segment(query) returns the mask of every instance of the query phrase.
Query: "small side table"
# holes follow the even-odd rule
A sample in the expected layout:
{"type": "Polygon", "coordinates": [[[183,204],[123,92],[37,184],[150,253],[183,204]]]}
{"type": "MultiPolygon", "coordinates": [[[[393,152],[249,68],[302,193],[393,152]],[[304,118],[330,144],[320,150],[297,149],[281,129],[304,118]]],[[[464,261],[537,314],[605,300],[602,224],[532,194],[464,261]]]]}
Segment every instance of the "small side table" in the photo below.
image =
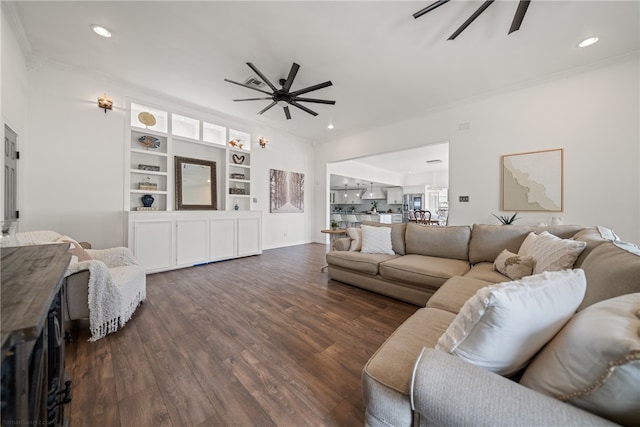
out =
{"type": "MultiPolygon", "coordinates": [[[[324,229],[320,231],[326,234],[330,234],[331,236],[331,249],[333,249],[334,242],[338,235],[346,235],[348,230],[344,229],[324,229]]],[[[321,271],[324,271],[327,267],[328,269],[328,265],[326,265],[321,268],[321,271]]]]}

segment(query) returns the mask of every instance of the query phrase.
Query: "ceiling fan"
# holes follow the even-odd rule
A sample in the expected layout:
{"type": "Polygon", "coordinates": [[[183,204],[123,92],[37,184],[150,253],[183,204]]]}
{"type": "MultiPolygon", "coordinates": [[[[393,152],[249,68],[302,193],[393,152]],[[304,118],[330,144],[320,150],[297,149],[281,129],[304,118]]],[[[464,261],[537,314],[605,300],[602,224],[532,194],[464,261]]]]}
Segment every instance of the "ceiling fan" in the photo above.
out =
{"type": "Polygon", "coordinates": [[[246,64],[268,85],[272,92],[269,92],[246,84],[233,81],[225,78],[224,80],[228,82],[267,94],[267,97],[240,99],[234,99],[234,101],[272,100],[272,103],[257,113],[260,115],[276,105],[282,106],[287,120],[291,119],[289,105],[294,106],[314,116],[319,114],[299,103],[306,102],[334,105],[336,101],[311,98],[300,97],[300,95],[327,87],[332,86],[332,82],[328,81],[294,91],[290,91],[293,82],[300,67],[297,63],[293,63],[287,79],[279,79],[280,89],[276,88],[251,62],[246,64]]]}
{"type": "MultiPolygon", "coordinates": [[[[518,31],[528,8],[531,0],[520,0],[509,31],[508,34],[518,31]]],[[[493,0],[486,0],[449,38],[447,40],[453,40],[461,33],[495,1],[493,0]]],[[[449,2],[449,0],[439,0],[413,14],[413,17],[416,19],[425,14],[449,2]]]]}

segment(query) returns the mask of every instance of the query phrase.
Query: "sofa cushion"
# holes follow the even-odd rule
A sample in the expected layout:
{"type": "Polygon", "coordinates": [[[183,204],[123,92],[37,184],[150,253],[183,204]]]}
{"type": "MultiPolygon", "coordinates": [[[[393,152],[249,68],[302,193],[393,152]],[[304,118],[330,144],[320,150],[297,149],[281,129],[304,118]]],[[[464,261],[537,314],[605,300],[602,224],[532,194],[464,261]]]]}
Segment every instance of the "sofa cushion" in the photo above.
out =
{"type": "Polygon", "coordinates": [[[326,260],[329,265],[336,266],[366,274],[374,275],[378,274],[380,262],[399,257],[396,255],[374,254],[365,254],[360,252],[342,251],[331,251],[326,254],[326,260]]]}
{"type": "Polygon", "coordinates": [[[362,225],[372,226],[377,227],[386,227],[391,229],[391,234],[392,248],[394,253],[399,255],[403,255],[406,253],[405,248],[405,236],[406,224],[384,224],[377,222],[367,221],[363,221],[362,225]]]}
{"type": "Polygon", "coordinates": [[[348,235],[351,241],[348,251],[360,251],[362,247],[362,231],[360,228],[350,227],[347,230],[348,235]]]}
{"type": "Polygon", "coordinates": [[[513,280],[518,280],[523,277],[531,275],[533,271],[533,257],[529,256],[515,254],[505,249],[498,256],[494,262],[493,266],[494,270],[498,271],[513,280]]]}
{"type": "Polygon", "coordinates": [[[492,284],[489,282],[477,279],[470,278],[466,276],[455,276],[445,282],[434,294],[427,302],[426,307],[431,308],[436,308],[457,314],[467,300],[474,296],[478,290],[492,284]]]}
{"type": "Polygon", "coordinates": [[[618,240],[618,236],[611,230],[607,228],[599,226],[594,227],[590,227],[580,231],[573,236],[572,239],[586,242],[587,245],[574,264],[574,268],[579,268],[586,257],[597,246],[608,241],[618,240]]]}
{"type": "Polygon", "coordinates": [[[578,309],[580,310],[599,301],[630,293],[640,292],[640,250],[637,246],[627,243],[618,241],[604,243],[596,247],[585,259],[581,266],[585,273],[587,280],[587,288],[585,296],[578,309]]]}
{"type": "MultiPolygon", "coordinates": [[[[572,268],[577,258],[586,246],[586,242],[568,239],[562,239],[544,231],[535,237],[530,246],[525,250],[523,255],[530,256],[534,258],[534,266],[533,273],[536,274],[548,271],[557,271],[572,268]]],[[[534,235],[531,235],[528,239],[534,235]]]]}
{"type": "Polygon", "coordinates": [[[439,227],[413,223],[407,224],[406,239],[406,253],[461,260],[468,260],[468,249],[471,230],[469,226],[453,226],[439,227]]]}
{"type": "Polygon", "coordinates": [[[510,278],[497,271],[493,270],[493,263],[487,262],[482,262],[472,266],[470,270],[465,274],[465,277],[477,279],[485,281],[492,283],[499,283],[506,282],[511,280],[510,278]]]}
{"type": "Polygon", "coordinates": [[[570,238],[585,227],[581,226],[570,225],[546,226],[500,225],[475,224],[474,223],[469,244],[469,260],[471,264],[483,262],[493,262],[500,252],[505,249],[511,252],[516,253],[529,232],[533,231],[539,233],[545,230],[552,234],[561,238],[570,238]]]}
{"type": "Polygon", "coordinates": [[[493,262],[502,250],[506,249],[512,252],[517,253],[520,246],[531,229],[529,226],[509,225],[498,225],[474,224],[472,230],[469,246],[469,261],[473,264],[484,262],[493,262]]]}
{"type": "Polygon", "coordinates": [[[538,391],[624,425],[637,425],[640,418],[640,293],[634,293],[599,302],[576,314],[571,320],[547,345],[531,363],[522,377],[521,384],[538,391]]]}
{"type": "Polygon", "coordinates": [[[382,277],[386,279],[422,286],[426,286],[435,288],[439,287],[450,278],[454,276],[462,276],[469,268],[468,262],[459,260],[418,255],[406,255],[401,257],[395,258],[381,263],[379,267],[379,272],[382,277]]]}
{"type": "Polygon", "coordinates": [[[409,394],[413,368],[416,360],[423,347],[433,348],[436,344],[439,337],[444,332],[455,317],[453,313],[433,308],[421,308],[396,329],[393,333],[368,361],[364,368],[363,374],[369,377],[389,388],[405,395],[409,394]]]}
{"type": "Polygon", "coordinates": [[[384,227],[375,227],[363,225],[361,228],[362,232],[362,243],[361,252],[371,254],[386,254],[390,255],[394,254],[391,242],[391,229],[384,227]]]}
{"type": "Polygon", "coordinates": [[[558,272],[547,272],[515,281],[492,285],[482,288],[470,299],[464,305],[445,333],[438,341],[436,349],[455,355],[468,362],[502,375],[510,375],[523,368],[527,363],[562,327],[571,317],[582,300],[587,285],[583,270],[566,270],[558,272]]]}

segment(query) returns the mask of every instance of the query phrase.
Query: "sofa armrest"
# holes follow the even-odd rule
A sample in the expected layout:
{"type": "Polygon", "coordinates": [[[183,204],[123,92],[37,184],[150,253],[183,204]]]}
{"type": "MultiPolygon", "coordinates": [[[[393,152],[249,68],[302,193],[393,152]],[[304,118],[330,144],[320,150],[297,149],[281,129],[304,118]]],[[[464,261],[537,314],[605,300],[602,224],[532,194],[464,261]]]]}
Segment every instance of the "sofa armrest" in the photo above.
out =
{"type": "Polygon", "coordinates": [[[348,251],[350,247],[351,241],[352,240],[348,237],[342,237],[344,238],[339,238],[334,240],[332,246],[332,250],[341,251],[348,251]]]}
{"type": "Polygon", "coordinates": [[[137,261],[129,248],[123,247],[112,248],[99,250],[93,249],[87,249],[87,253],[94,259],[104,262],[108,268],[129,265],[138,265],[137,261]]]}
{"type": "Polygon", "coordinates": [[[508,379],[463,361],[456,357],[434,349],[424,348],[415,365],[411,388],[411,399],[412,407],[420,421],[419,425],[476,426],[525,426],[540,425],[585,426],[613,426],[617,425],[583,410],[534,391],[508,379]]]}

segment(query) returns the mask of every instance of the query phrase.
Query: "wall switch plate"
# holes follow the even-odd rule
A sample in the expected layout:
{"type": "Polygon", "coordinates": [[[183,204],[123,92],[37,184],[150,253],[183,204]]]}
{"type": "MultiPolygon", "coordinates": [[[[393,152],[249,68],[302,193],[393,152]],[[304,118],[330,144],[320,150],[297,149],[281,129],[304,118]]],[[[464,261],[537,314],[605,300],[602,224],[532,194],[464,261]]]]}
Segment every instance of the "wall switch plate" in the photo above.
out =
{"type": "Polygon", "coordinates": [[[459,202],[469,202],[469,196],[459,196],[459,202]]]}
{"type": "Polygon", "coordinates": [[[254,203],[257,203],[257,197],[254,197],[253,200],[254,203]]]}

